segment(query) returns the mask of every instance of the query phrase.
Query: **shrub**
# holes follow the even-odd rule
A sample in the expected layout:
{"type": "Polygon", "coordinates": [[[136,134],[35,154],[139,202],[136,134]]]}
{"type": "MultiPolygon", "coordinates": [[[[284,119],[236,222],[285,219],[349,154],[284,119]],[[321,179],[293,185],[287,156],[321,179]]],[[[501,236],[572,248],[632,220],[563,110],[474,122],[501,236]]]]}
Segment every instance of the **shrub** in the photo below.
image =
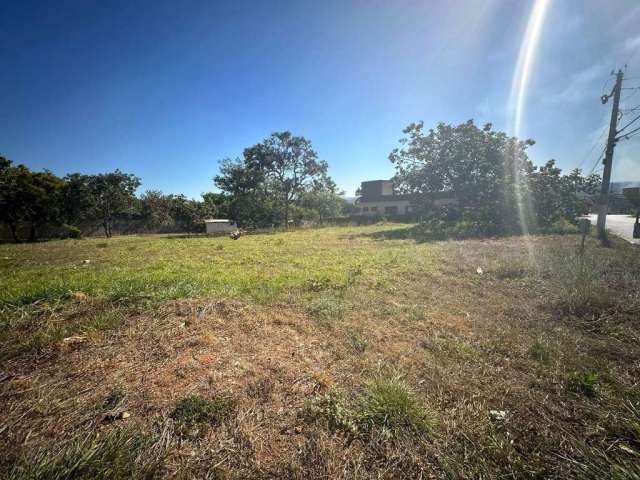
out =
{"type": "Polygon", "coordinates": [[[78,227],[69,225],[63,225],[61,229],[60,238],[64,239],[66,238],[77,239],[81,238],[82,234],[81,230],[78,227]]]}

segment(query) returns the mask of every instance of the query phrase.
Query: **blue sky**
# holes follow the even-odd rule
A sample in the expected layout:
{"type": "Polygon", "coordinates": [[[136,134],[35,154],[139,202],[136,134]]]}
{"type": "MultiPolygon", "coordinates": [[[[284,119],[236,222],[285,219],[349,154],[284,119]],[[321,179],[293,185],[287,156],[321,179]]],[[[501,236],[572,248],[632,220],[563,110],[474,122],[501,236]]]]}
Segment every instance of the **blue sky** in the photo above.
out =
{"type": "MultiPolygon", "coordinates": [[[[30,2],[2,1],[0,16],[3,46],[0,51],[0,153],[18,163],[60,174],[78,171],[89,173],[119,169],[139,175],[145,188],[194,196],[212,189],[219,159],[240,156],[244,147],[254,144],[274,131],[288,130],[309,138],[341,188],[351,196],[361,180],[391,177],[394,169],[387,158],[408,123],[422,119],[429,126],[441,121],[457,123],[472,118],[512,133],[510,97],[514,72],[533,2],[504,0],[382,1],[181,1],[30,2]]],[[[611,106],[599,103],[603,90],[612,88],[611,70],[628,62],[626,86],[640,86],[640,1],[550,0],[540,35],[523,112],[522,135],[537,140],[529,155],[538,164],[555,157],[563,169],[581,165],[591,171],[601,148],[611,106]]],[[[640,180],[640,138],[618,144],[613,171],[614,180],[640,180]]],[[[640,105],[640,90],[624,90],[623,107],[640,105]]],[[[628,112],[621,124],[634,117],[628,112]]]]}

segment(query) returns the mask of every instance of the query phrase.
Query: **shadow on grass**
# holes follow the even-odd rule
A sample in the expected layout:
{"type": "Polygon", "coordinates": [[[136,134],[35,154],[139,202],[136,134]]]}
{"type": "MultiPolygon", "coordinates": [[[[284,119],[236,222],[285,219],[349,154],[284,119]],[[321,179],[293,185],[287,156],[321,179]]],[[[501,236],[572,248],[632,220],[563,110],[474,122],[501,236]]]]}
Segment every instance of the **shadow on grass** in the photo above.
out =
{"type": "MultiPolygon", "coordinates": [[[[372,238],[379,241],[392,240],[413,240],[417,243],[426,243],[450,240],[491,239],[496,239],[523,236],[520,232],[489,233],[471,229],[460,228],[455,225],[440,229],[426,229],[422,224],[417,224],[412,226],[390,230],[381,230],[353,235],[353,237],[359,237],[372,238]]],[[[564,227],[562,228],[551,228],[530,233],[533,235],[566,235],[578,233],[575,227],[564,227]]]]}
{"type": "MultiPolygon", "coordinates": [[[[371,238],[379,241],[392,240],[413,240],[417,243],[427,243],[448,240],[457,240],[487,238],[498,238],[502,236],[498,235],[467,234],[463,235],[445,231],[425,231],[419,224],[408,227],[389,230],[382,230],[371,232],[349,235],[349,237],[356,237],[371,238]]],[[[502,235],[503,238],[512,235],[502,235]]]]}

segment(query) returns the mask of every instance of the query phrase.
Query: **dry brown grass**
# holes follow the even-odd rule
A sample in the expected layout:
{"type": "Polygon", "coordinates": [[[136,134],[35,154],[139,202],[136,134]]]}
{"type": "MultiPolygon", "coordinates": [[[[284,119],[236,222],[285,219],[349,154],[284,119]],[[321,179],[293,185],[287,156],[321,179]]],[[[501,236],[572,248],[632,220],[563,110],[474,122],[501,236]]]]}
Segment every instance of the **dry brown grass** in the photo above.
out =
{"type": "MultiPolygon", "coordinates": [[[[640,347],[638,343],[637,304],[608,303],[606,309],[581,312],[559,310],[553,269],[543,263],[547,248],[573,250],[575,236],[534,238],[539,264],[530,263],[521,238],[443,243],[436,269],[406,266],[387,276],[359,275],[346,287],[293,290],[275,303],[264,305],[247,300],[222,298],[172,301],[144,309],[74,300],[63,306],[61,322],[116,307],[123,321],[108,329],[93,330],[77,342],[60,340],[35,352],[26,350],[5,361],[0,368],[0,455],[7,470],[21,454],[39,449],[52,449],[88,432],[105,432],[126,426],[154,437],[154,457],[160,460],[153,473],[160,477],[197,478],[509,478],[545,477],[572,478],[630,462],[640,450],[640,421],[624,405],[640,401],[640,347]],[[430,417],[432,432],[390,436],[375,430],[360,432],[334,428],[324,418],[309,418],[308,401],[323,395],[338,395],[348,405],[358,401],[374,381],[401,378],[430,417]],[[194,394],[204,399],[234,398],[234,412],[193,435],[179,428],[171,414],[180,401],[194,394]],[[593,397],[568,389],[569,379],[585,370],[599,373],[593,397]],[[492,410],[507,412],[504,420],[491,415],[492,410]]],[[[622,244],[603,252],[593,243],[588,246],[594,255],[617,255],[621,265],[638,255],[622,244]]],[[[616,299],[638,299],[638,283],[626,277],[627,283],[616,299]]]]}

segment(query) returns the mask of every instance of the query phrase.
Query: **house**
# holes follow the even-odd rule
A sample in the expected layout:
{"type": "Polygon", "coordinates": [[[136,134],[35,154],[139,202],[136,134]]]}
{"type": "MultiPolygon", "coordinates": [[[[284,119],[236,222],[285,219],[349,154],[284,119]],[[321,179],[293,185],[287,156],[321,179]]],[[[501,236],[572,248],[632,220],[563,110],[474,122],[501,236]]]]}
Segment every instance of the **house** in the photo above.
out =
{"type": "Polygon", "coordinates": [[[234,231],[238,229],[237,225],[234,221],[226,219],[211,219],[205,220],[206,230],[206,234],[222,233],[234,231]]]}
{"type": "MultiPolygon", "coordinates": [[[[365,216],[401,216],[411,214],[415,203],[418,198],[417,194],[396,194],[392,180],[375,180],[361,182],[360,195],[356,201],[355,214],[365,216]]],[[[434,206],[443,206],[455,202],[455,200],[449,192],[437,192],[430,195],[434,206]]]]}

